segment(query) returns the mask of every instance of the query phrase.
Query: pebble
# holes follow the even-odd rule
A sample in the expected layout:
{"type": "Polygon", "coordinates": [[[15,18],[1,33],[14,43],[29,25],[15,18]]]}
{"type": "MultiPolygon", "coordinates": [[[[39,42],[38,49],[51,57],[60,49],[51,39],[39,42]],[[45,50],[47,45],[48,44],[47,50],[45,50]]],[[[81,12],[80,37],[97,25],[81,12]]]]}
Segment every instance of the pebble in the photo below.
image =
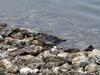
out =
{"type": "Polygon", "coordinates": [[[27,67],[23,68],[20,69],[20,74],[22,75],[26,75],[31,72],[32,72],[32,69],[31,69],[27,67]]]}
{"type": "Polygon", "coordinates": [[[96,59],[95,63],[99,65],[100,65],[100,59],[96,59]]]}
{"type": "Polygon", "coordinates": [[[94,64],[90,64],[85,67],[85,70],[90,73],[93,73],[97,71],[97,65],[93,63],[94,64]]]}
{"type": "Polygon", "coordinates": [[[57,46],[54,46],[51,50],[52,52],[57,51],[57,46]]]}
{"type": "Polygon", "coordinates": [[[67,71],[71,70],[71,66],[67,63],[64,64],[58,69],[63,72],[67,72],[67,71]]]}
{"type": "Polygon", "coordinates": [[[13,64],[6,59],[4,59],[0,61],[0,65],[2,65],[5,69],[6,70],[9,72],[14,73],[16,73],[18,71],[18,67],[13,65],[13,64]]]}
{"type": "Polygon", "coordinates": [[[84,68],[88,65],[90,64],[87,62],[80,62],[79,66],[83,68],[84,68]]]}
{"type": "Polygon", "coordinates": [[[69,54],[70,53],[62,52],[56,55],[59,57],[61,57],[66,58],[69,54]]]}
{"type": "Polygon", "coordinates": [[[98,56],[99,58],[100,54],[100,50],[96,49],[95,48],[92,52],[92,56],[98,56]]]}

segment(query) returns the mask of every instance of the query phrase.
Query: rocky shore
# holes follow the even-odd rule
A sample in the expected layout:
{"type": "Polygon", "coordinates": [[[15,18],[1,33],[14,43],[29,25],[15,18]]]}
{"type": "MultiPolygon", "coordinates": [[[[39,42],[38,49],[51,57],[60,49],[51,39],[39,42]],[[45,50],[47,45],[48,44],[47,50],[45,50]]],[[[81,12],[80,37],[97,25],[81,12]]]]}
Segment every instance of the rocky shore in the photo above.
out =
{"type": "Polygon", "coordinates": [[[44,33],[40,33],[42,32],[35,33],[31,32],[26,29],[16,28],[9,28],[6,23],[1,23],[0,26],[0,75],[100,75],[100,50],[96,49],[91,45],[89,47],[82,51],[79,49],[74,48],[65,50],[67,49],[60,48],[57,45],[65,41],[67,41],[52,35],[51,35],[44,33]]]}

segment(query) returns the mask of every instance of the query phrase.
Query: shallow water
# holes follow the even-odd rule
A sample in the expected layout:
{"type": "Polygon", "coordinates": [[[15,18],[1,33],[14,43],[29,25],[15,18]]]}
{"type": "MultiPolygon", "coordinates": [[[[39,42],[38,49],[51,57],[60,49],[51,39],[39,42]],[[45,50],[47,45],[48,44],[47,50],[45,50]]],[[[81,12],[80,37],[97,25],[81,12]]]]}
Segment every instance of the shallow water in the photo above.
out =
{"type": "Polygon", "coordinates": [[[91,44],[93,44],[95,48],[100,48],[100,0],[0,0],[0,22],[5,22],[12,26],[14,26],[28,28],[38,31],[41,31],[57,35],[58,36],[67,39],[68,41],[62,44],[65,47],[69,47],[84,48],[91,44]]]}

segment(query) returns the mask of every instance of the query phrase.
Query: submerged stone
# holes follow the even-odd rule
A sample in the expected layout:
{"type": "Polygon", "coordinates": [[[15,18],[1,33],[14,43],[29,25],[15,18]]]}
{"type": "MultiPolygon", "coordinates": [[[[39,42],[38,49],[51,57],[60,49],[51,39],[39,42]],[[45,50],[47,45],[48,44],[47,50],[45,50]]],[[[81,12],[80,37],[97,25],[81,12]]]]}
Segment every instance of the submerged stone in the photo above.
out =
{"type": "Polygon", "coordinates": [[[88,47],[83,51],[91,51],[95,48],[91,45],[88,47]]]}

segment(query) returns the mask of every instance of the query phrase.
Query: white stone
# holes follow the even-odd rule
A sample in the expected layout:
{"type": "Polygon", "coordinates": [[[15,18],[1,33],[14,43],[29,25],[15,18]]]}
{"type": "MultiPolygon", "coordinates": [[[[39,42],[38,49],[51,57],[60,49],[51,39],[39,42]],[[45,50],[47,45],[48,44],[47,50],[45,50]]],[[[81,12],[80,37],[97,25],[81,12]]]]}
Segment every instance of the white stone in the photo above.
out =
{"type": "Polygon", "coordinates": [[[0,35],[0,41],[4,40],[3,39],[2,35],[0,35]]]}
{"type": "Polygon", "coordinates": [[[28,73],[32,73],[36,74],[38,71],[38,69],[33,69],[26,67],[21,69],[20,70],[20,74],[23,75],[27,75],[28,73]]]}
{"type": "Polygon", "coordinates": [[[31,69],[27,67],[20,69],[20,74],[25,75],[26,75],[31,72],[32,72],[32,69],[31,69]]]}
{"type": "Polygon", "coordinates": [[[57,46],[55,46],[51,49],[52,53],[53,51],[57,51],[57,46]]]}
{"type": "Polygon", "coordinates": [[[16,46],[15,48],[12,48],[6,50],[10,52],[16,50],[17,50],[16,46]]]}

